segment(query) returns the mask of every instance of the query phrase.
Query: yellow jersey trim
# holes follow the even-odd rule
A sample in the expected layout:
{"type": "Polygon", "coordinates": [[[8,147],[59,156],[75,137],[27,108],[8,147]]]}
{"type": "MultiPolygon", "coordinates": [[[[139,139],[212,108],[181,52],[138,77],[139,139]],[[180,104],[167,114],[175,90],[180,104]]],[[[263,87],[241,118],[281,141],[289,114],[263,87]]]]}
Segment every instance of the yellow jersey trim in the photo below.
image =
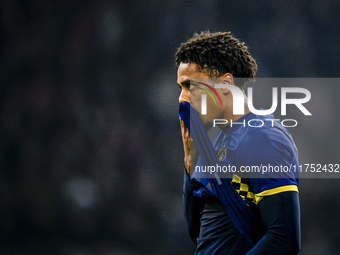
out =
{"type": "Polygon", "coordinates": [[[295,185],[284,185],[286,186],[282,186],[274,188],[267,190],[265,190],[257,194],[255,194],[255,204],[257,204],[261,201],[264,196],[268,196],[276,194],[283,192],[290,191],[294,191],[299,193],[298,191],[298,187],[295,185]]]}

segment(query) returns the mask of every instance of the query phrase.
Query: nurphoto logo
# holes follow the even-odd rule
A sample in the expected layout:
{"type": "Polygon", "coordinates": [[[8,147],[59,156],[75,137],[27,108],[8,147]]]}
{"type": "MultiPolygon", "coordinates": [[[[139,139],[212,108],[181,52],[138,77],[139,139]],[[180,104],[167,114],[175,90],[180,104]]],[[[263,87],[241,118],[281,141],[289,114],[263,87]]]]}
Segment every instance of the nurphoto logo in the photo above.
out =
{"type": "MultiPolygon", "coordinates": [[[[191,85],[207,93],[201,95],[201,115],[207,115],[208,110],[207,107],[207,94],[211,97],[215,104],[217,105],[216,101],[212,93],[207,89],[210,89],[217,97],[221,105],[222,105],[221,99],[215,89],[225,88],[229,89],[232,94],[233,100],[233,115],[244,115],[244,108],[245,96],[242,90],[238,87],[234,85],[226,84],[215,84],[214,87],[202,82],[197,82],[191,81],[191,85]],[[197,86],[202,85],[207,88],[198,87],[197,86]]],[[[303,104],[307,103],[311,99],[311,95],[310,91],[304,88],[298,87],[281,87],[281,96],[280,100],[281,104],[281,115],[286,117],[287,113],[287,105],[291,104],[296,106],[305,116],[310,116],[312,115],[308,110],[303,104]],[[292,93],[303,95],[303,98],[287,98],[287,94],[292,93]]],[[[272,87],[272,103],[270,109],[260,110],[255,108],[253,104],[253,88],[248,86],[247,91],[247,102],[249,109],[253,114],[260,115],[269,115],[275,112],[277,108],[278,104],[278,87],[272,87]]],[[[298,122],[293,119],[286,119],[281,121],[281,124],[286,127],[293,127],[297,126],[298,122]],[[284,124],[288,122],[293,122],[294,124],[290,125],[284,124]]],[[[253,119],[249,121],[248,126],[255,127],[260,127],[264,125],[264,120],[253,119]]],[[[214,119],[213,126],[214,127],[219,124],[227,124],[229,120],[223,119],[214,119]]],[[[238,123],[234,122],[229,124],[241,124],[246,125],[246,123],[238,123]]],[[[274,120],[267,120],[270,121],[274,120]]]]}

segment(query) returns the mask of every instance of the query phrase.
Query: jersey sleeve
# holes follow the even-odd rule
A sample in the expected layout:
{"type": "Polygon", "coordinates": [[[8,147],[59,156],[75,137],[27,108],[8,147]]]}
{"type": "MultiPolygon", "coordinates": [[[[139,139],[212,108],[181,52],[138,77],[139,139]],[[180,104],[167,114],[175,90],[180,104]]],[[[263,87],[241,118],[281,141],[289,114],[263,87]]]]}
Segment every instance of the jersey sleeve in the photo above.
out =
{"type": "Polygon", "coordinates": [[[275,128],[266,128],[264,129],[256,129],[249,132],[242,141],[237,149],[238,151],[242,153],[242,162],[237,162],[240,168],[247,169],[246,173],[250,186],[254,193],[256,205],[264,197],[288,191],[293,191],[298,192],[298,175],[293,171],[298,168],[298,162],[297,151],[293,141],[289,134],[275,128]]]}
{"type": "Polygon", "coordinates": [[[263,223],[266,230],[265,234],[247,254],[248,255],[275,254],[297,254],[301,247],[301,235],[300,212],[299,198],[297,192],[284,192],[276,195],[264,197],[262,201],[258,206],[263,223]]]}

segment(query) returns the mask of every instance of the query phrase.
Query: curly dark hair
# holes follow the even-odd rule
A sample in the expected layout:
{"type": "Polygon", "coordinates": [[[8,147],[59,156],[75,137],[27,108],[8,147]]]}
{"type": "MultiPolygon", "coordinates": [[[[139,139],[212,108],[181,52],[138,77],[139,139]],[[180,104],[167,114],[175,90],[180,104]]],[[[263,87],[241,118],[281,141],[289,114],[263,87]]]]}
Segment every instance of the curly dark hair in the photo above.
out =
{"type": "Polygon", "coordinates": [[[175,56],[176,65],[178,66],[182,63],[193,63],[197,64],[197,72],[206,72],[211,78],[216,78],[226,73],[231,73],[236,78],[241,78],[239,79],[235,79],[235,83],[238,87],[243,88],[245,83],[250,80],[254,79],[257,69],[257,65],[255,59],[251,56],[245,43],[240,41],[232,36],[230,32],[223,32],[211,33],[207,31],[199,34],[195,33],[193,37],[186,42],[181,44],[175,56]]]}

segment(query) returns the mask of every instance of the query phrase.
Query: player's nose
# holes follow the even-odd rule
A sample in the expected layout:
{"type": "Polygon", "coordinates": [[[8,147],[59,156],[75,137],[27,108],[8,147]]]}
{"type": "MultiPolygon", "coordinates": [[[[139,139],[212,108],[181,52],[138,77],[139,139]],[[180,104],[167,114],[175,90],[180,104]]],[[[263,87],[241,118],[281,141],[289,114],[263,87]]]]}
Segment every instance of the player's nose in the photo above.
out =
{"type": "Polygon", "coordinates": [[[186,102],[190,103],[190,91],[187,89],[183,88],[181,93],[179,97],[179,103],[183,103],[186,102]]]}

